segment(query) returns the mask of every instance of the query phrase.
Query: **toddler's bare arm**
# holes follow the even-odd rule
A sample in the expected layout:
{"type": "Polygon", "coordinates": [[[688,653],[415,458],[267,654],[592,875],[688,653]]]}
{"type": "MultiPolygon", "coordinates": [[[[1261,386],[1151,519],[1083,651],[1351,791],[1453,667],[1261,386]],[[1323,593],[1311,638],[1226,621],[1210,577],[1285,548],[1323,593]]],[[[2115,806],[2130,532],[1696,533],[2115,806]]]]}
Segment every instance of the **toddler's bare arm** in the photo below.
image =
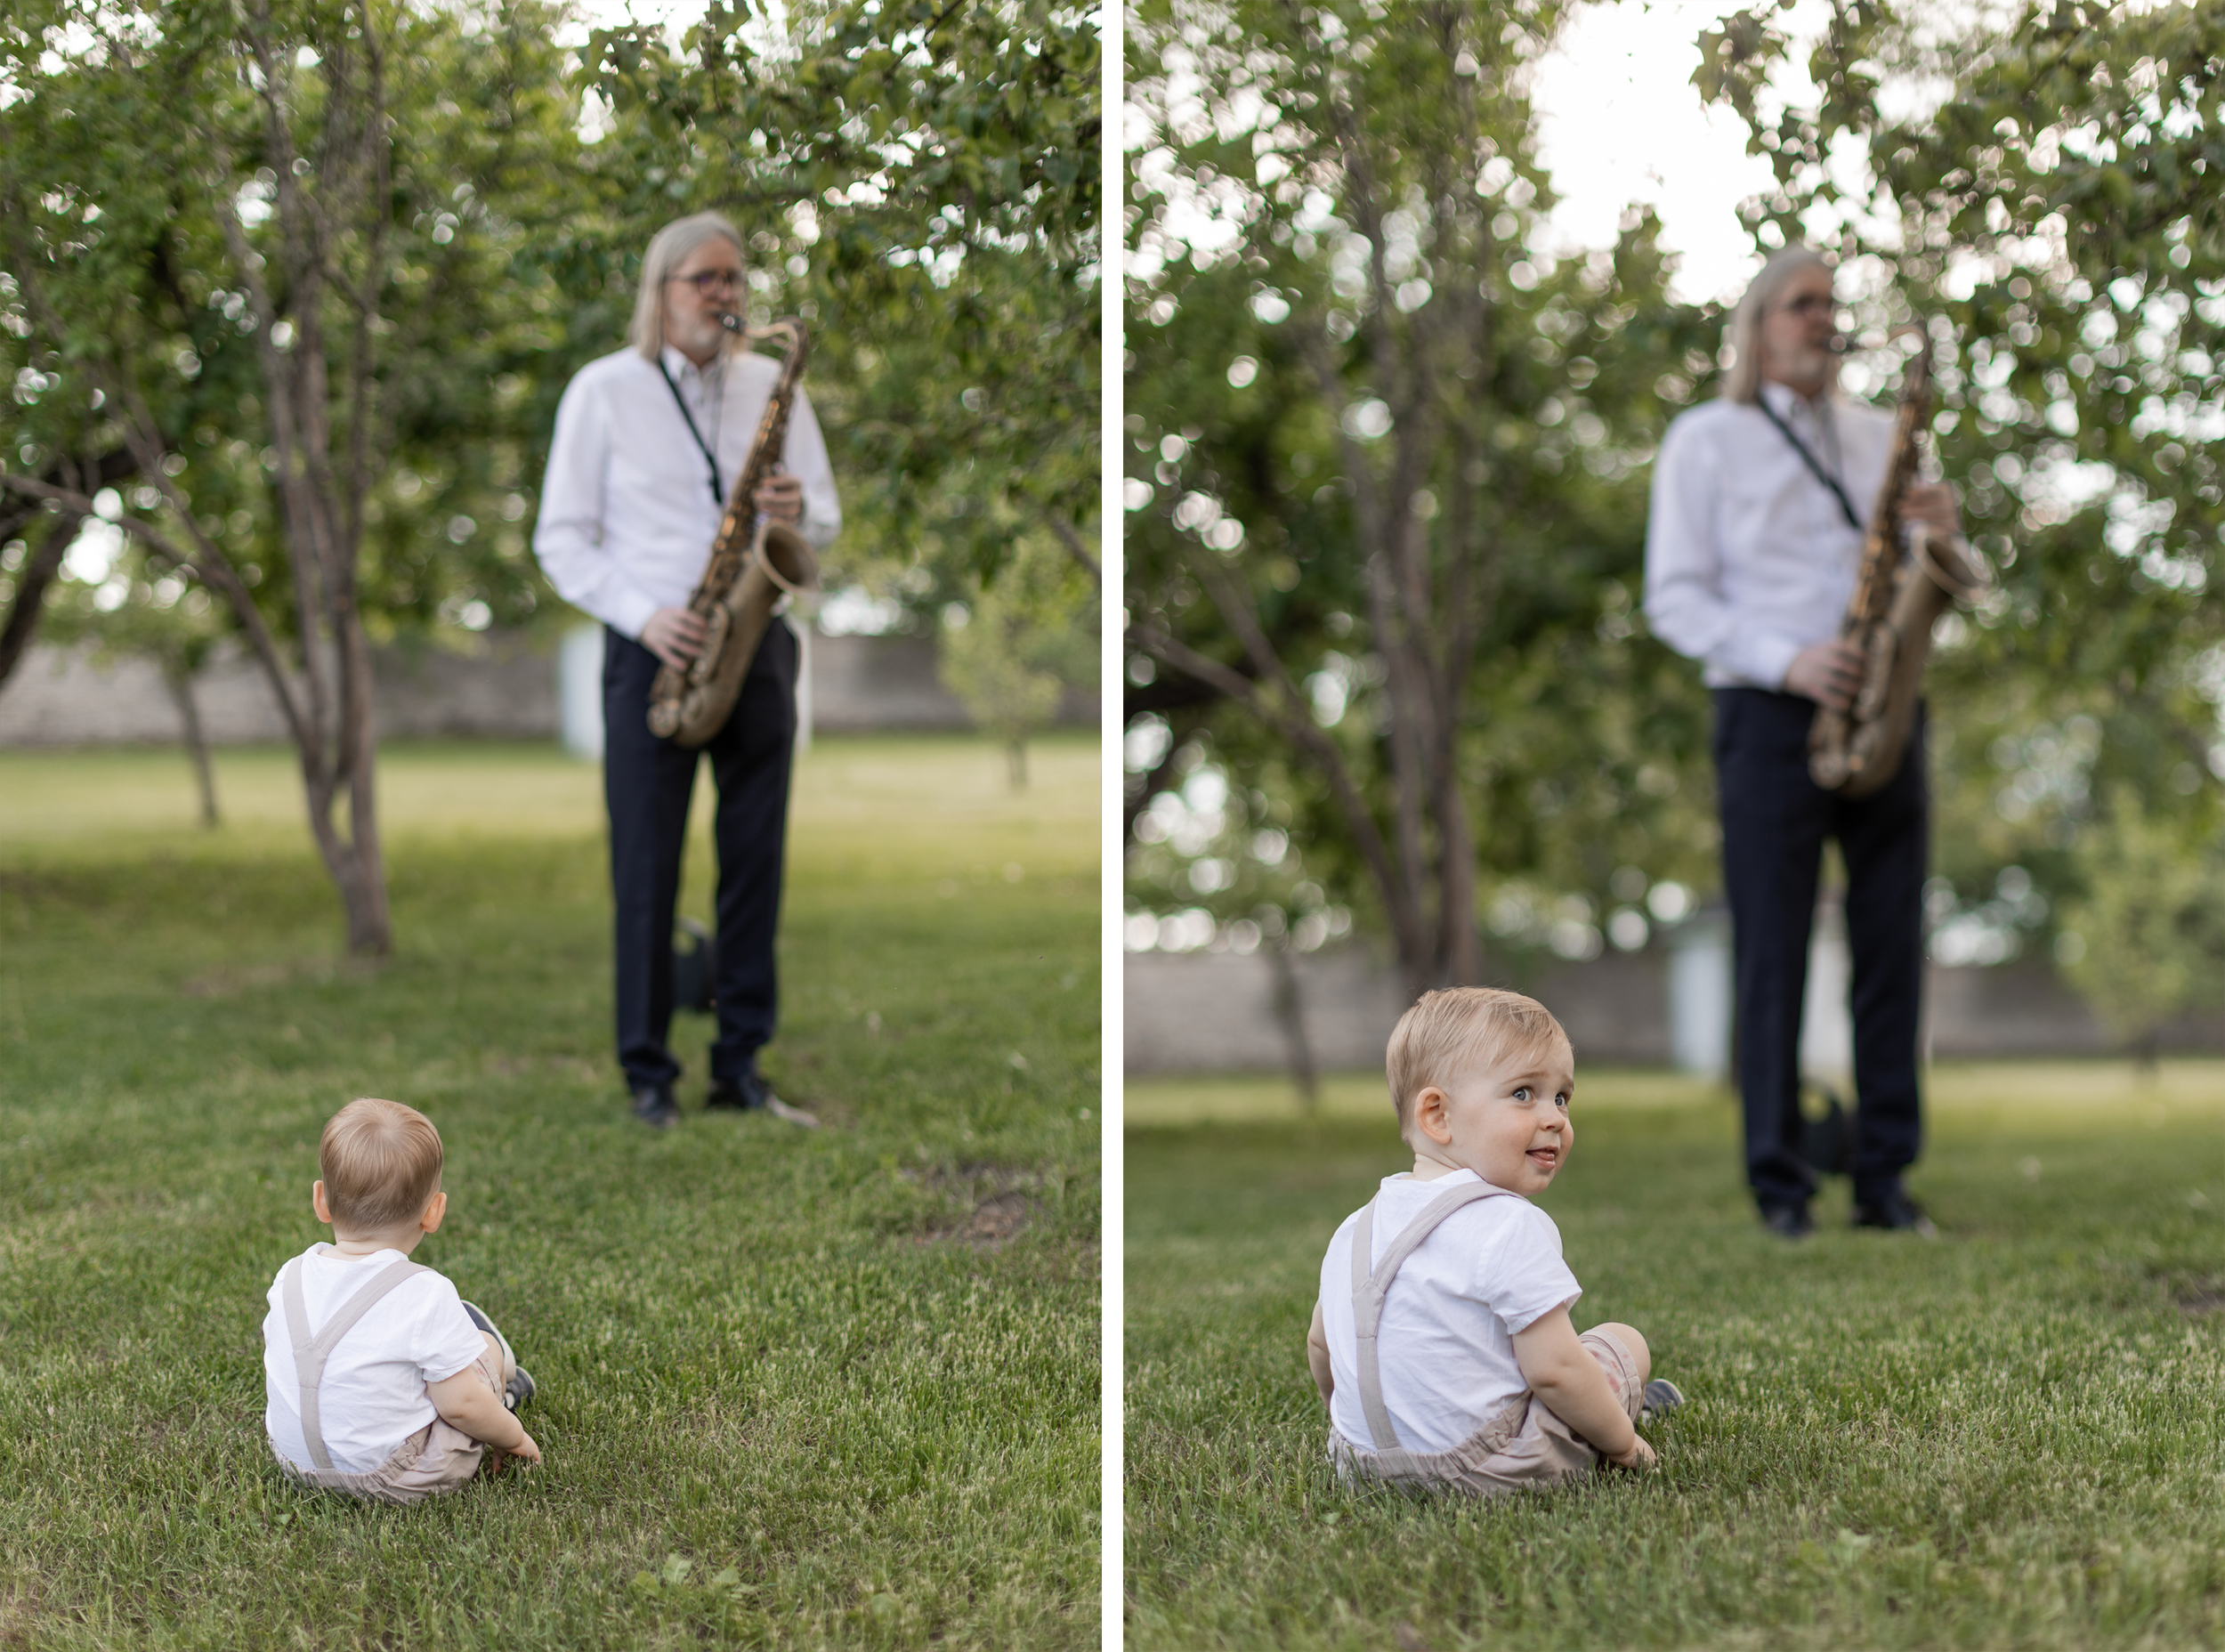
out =
{"type": "Polygon", "coordinates": [[[1329,1403],[1333,1392],[1333,1378],[1329,1351],[1326,1346],[1323,1315],[1317,1300],[1307,1339],[1307,1356],[1309,1370],[1325,1405],[1329,1403]]]}
{"type": "Polygon", "coordinates": [[[1639,1437],[1597,1361],[1581,1342],[1564,1306],[1542,1316],[1512,1339],[1517,1365],[1537,1398],[1610,1461],[1627,1468],[1647,1466],[1656,1461],[1652,1448],[1639,1437]]]}
{"type": "Polygon", "coordinates": [[[513,1454],[537,1463],[541,1458],[540,1449],[516,1418],[506,1409],[474,1365],[427,1387],[428,1394],[439,1415],[453,1427],[500,1454],[513,1454]]]}

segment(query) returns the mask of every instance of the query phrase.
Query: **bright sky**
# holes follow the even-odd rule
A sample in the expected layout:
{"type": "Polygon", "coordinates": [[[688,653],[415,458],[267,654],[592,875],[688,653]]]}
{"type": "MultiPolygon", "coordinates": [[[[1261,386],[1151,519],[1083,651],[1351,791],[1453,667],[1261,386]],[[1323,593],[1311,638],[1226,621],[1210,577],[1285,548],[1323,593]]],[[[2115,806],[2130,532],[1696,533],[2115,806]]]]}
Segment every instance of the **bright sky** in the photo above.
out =
{"type": "MultiPolygon", "coordinates": [[[[1541,155],[1563,198],[1550,220],[1559,243],[1587,247],[1612,245],[1623,208],[1633,200],[1653,203],[1663,223],[1664,245],[1683,256],[1676,289],[1687,300],[1736,296],[1759,263],[1735,212],[1738,202],[1771,186],[1767,161],[1744,153],[1744,129],[1727,109],[1703,110],[1689,78],[1699,60],[1697,36],[1741,0],[1619,0],[1580,11],[1558,49],[1540,64],[1535,89],[1541,117],[1541,155]]],[[[582,0],[578,11],[592,27],[635,17],[684,30],[701,17],[705,0],[582,0]]],[[[1813,35],[1822,12],[1820,0],[1803,0],[1780,22],[1798,40],[1813,35]]]]}
{"type": "MultiPolygon", "coordinates": [[[[1675,289],[1687,301],[1736,297],[1760,263],[1736,212],[1738,202],[1774,186],[1767,159],[1745,154],[1744,126],[1727,108],[1704,109],[1690,78],[1699,61],[1697,36],[1737,5],[1739,0],[1620,0],[1580,12],[1557,50],[1540,63],[1533,90],[1540,114],[1541,155],[1562,198],[1550,221],[1562,242],[1591,248],[1613,244],[1621,214],[1631,201],[1651,203],[1662,220],[1663,246],[1683,256],[1675,289]]],[[[1796,44],[1811,34],[1815,0],[1803,0],[1785,22],[1796,44]]]]}

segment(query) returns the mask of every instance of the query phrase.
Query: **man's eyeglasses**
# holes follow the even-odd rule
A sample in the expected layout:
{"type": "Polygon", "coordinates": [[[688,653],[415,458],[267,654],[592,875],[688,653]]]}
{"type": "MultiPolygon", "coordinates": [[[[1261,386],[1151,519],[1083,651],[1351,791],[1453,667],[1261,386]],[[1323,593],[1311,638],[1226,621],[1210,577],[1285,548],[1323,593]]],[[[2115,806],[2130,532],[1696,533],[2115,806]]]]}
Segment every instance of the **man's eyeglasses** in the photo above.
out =
{"type": "Polygon", "coordinates": [[[1780,312],[1802,316],[1835,313],[1837,306],[1833,298],[1828,296],[1809,294],[1786,302],[1779,306],[1780,312]]]}
{"type": "Polygon", "coordinates": [[[717,290],[738,291],[743,279],[740,272],[731,271],[708,271],[690,275],[676,275],[666,278],[668,282],[683,282],[692,286],[700,296],[708,296],[717,290]]]}

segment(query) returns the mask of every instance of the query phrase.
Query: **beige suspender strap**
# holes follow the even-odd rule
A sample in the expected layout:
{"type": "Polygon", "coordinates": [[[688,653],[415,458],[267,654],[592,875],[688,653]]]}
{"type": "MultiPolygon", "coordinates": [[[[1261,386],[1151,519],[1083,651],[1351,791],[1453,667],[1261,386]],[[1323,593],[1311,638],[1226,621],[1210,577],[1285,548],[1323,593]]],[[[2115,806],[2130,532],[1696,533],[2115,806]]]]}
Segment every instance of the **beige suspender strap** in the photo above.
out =
{"type": "Polygon", "coordinates": [[[1380,1376],[1378,1332],[1388,1291],[1404,1262],[1453,1211],[1477,1201],[1508,1194],[1506,1190],[1481,1181],[1450,1189],[1426,1206],[1395,1238],[1380,1265],[1370,1269],[1375,1200],[1371,1199],[1358,1215],[1353,1235],[1352,1266],[1359,1390],[1367,1427],[1378,1455],[1405,1455],[1383,1399],[1380,1376]]]}
{"type": "Polygon", "coordinates": [[[371,1307],[413,1275],[431,1270],[400,1259],[375,1275],[345,1300],[313,1340],[309,1335],[301,1276],[302,1257],[288,1262],[281,1275],[283,1301],[300,1384],[300,1417],[305,1443],[316,1469],[323,1474],[336,1473],[321,1435],[319,1388],[328,1356],[336,1346],[371,1307]]]}

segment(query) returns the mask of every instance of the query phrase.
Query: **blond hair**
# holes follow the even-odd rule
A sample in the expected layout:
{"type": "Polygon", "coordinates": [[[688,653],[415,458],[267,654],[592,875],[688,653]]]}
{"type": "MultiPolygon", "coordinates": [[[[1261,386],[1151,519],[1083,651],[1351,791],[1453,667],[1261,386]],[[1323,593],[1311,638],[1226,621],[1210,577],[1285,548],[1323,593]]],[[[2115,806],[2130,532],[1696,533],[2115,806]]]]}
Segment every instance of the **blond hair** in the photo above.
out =
{"type": "Polygon", "coordinates": [[[1810,266],[1832,268],[1820,253],[1804,245],[1793,244],[1773,255],[1759,271],[1736,307],[1727,331],[1733,359],[1724,383],[1724,397],[1734,403],[1751,405],[1759,400],[1762,371],[1761,324],[1795,274],[1810,266]]]}
{"type": "Polygon", "coordinates": [[[1574,1049],[1561,1024],[1544,1006],[1524,995],[1499,989],[1465,987],[1427,992],[1404,1013],[1390,1035],[1386,1059],[1387,1077],[1402,1137],[1410,1131],[1415,1099],[1428,1087],[1449,1089],[1462,1074],[1505,1061],[1574,1049]]]}
{"type": "Polygon", "coordinates": [[[442,1163],[442,1147],[439,1133],[429,1119],[413,1108],[387,1099],[366,1097],[352,1101],[328,1120],[319,1144],[320,1166],[329,1211],[336,1225],[360,1231],[387,1228],[418,1217],[439,1189],[442,1163]]]}
{"type": "Polygon", "coordinates": [[[705,211],[674,222],[659,231],[649,244],[643,263],[635,306],[627,340],[643,357],[654,362],[660,355],[665,344],[663,288],[684,258],[707,241],[724,238],[734,247],[739,255],[744,254],[744,245],[739,231],[723,214],[705,211]]]}

